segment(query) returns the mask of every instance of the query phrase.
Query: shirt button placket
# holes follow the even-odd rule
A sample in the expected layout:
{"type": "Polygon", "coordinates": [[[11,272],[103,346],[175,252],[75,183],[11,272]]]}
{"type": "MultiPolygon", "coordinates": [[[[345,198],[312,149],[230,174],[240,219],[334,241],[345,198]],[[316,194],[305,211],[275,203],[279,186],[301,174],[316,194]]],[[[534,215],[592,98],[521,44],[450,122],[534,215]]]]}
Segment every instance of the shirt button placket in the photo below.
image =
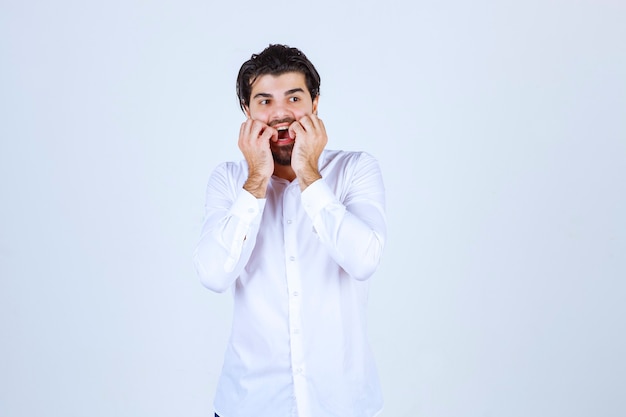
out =
{"type": "Polygon", "coordinates": [[[299,265],[297,256],[298,252],[297,225],[294,221],[296,217],[299,198],[299,190],[296,184],[291,184],[297,187],[288,187],[285,193],[283,202],[284,228],[284,239],[286,251],[286,275],[288,291],[289,316],[288,320],[290,343],[292,376],[294,385],[294,393],[299,416],[307,416],[307,394],[305,374],[304,353],[302,338],[301,313],[301,279],[299,265]]]}

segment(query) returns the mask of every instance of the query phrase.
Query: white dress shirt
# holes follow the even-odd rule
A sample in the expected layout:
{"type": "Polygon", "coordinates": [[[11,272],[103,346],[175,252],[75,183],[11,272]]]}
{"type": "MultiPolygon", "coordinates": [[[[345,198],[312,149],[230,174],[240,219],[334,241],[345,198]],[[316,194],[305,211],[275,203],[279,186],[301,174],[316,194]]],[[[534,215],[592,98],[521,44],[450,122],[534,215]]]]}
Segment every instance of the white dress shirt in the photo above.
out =
{"type": "Polygon", "coordinates": [[[215,410],[221,417],[373,417],[382,409],[382,398],[375,364],[367,341],[366,328],[366,307],[370,277],[378,266],[386,237],[384,185],[377,161],[366,153],[325,150],[318,161],[322,177],[301,192],[297,179],[292,182],[276,177],[271,177],[265,199],[257,199],[242,188],[248,174],[246,162],[220,164],[213,173],[207,186],[205,219],[199,244],[194,254],[194,263],[203,284],[217,293],[232,289],[234,304],[232,329],[214,402],[215,410]]]}

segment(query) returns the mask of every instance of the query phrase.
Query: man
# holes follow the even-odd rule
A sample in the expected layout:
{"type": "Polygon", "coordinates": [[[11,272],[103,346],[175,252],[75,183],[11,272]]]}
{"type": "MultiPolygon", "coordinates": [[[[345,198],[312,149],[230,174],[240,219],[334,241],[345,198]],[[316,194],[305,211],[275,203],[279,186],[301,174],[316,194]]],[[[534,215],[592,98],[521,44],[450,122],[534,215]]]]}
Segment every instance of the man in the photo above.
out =
{"type": "Polygon", "coordinates": [[[365,153],[326,150],[327,136],[323,122],[318,116],[320,75],[301,51],[282,45],[271,45],[242,65],[237,80],[237,92],[247,120],[241,125],[238,144],[245,161],[219,165],[210,177],[206,194],[205,219],[199,244],[194,255],[194,263],[204,285],[213,291],[221,292],[231,289],[234,297],[233,325],[214,402],[216,414],[222,417],[372,417],[382,409],[382,399],[376,370],[366,337],[366,310],[368,280],[378,266],[386,237],[383,182],[376,160],[365,153]]]}

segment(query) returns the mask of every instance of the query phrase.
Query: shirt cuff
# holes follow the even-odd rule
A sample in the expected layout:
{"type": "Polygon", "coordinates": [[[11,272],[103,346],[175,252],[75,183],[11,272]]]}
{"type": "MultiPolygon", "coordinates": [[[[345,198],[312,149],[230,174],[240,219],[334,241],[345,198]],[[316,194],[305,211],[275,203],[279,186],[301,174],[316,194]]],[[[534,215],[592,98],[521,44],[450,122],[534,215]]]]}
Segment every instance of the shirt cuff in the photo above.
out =
{"type": "Polygon", "coordinates": [[[307,187],[301,194],[301,199],[306,212],[311,219],[315,219],[317,215],[321,212],[323,208],[332,203],[337,201],[336,197],[332,191],[328,186],[323,179],[319,179],[307,187]]]}
{"type": "Polygon", "coordinates": [[[242,189],[230,210],[231,214],[239,218],[244,222],[248,224],[252,224],[256,218],[257,219],[257,223],[260,222],[260,215],[263,211],[267,199],[258,199],[247,191],[242,189]]]}

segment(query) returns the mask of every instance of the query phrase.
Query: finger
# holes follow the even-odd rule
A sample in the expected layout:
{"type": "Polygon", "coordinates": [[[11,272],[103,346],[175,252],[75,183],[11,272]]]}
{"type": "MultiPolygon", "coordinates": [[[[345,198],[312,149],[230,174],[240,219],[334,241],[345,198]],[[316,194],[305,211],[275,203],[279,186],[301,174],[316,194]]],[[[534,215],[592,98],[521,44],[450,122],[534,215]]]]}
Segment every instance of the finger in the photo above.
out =
{"type": "Polygon", "coordinates": [[[300,122],[296,121],[294,121],[289,127],[289,133],[290,137],[295,138],[300,134],[301,135],[305,133],[305,131],[303,127],[300,122]]]}
{"type": "Polygon", "coordinates": [[[267,126],[260,122],[254,120],[250,120],[246,122],[247,126],[247,130],[244,133],[243,139],[248,147],[255,147],[255,145],[258,141],[263,131],[267,126]]]}
{"type": "Polygon", "coordinates": [[[316,115],[312,114],[313,115],[304,116],[300,121],[303,126],[307,132],[325,133],[325,130],[321,121],[316,115]]]}
{"type": "Polygon", "coordinates": [[[316,115],[314,115],[314,118],[312,118],[315,124],[317,129],[325,135],[326,135],[325,125],[324,124],[322,120],[316,115]]]}
{"type": "Polygon", "coordinates": [[[323,123],[321,118],[315,113],[309,116],[316,128],[321,129],[323,128],[323,123]]]}
{"type": "Polygon", "coordinates": [[[245,123],[245,131],[244,133],[246,137],[254,137],[258,136],[258,132],[262,129],[263,125],[259,123],[259,122],[252,119],[248,119],[245,123]]]}
{"type": "Polygon", "coordinates": [[[258,139],[263,129],[266,125],[260,122],[251,119],[247,119],[242,125],[240,133],[239,146],[242,147],[249,148],[254,147],[254,145],[258,139]]]}
{"type": "Polygon", "coordinates": [[[315,126],[311,117],[307,115],[302,117],[299,121],[299,122],[307,132],[311,132],[311,131],[315,130],[315,126]]]}
{"type": "Polygon", "coordinates": [[[261,141],[267,141],[271,140],[276,141],[278,140],[278,132],[275,128],[268,126],[266,126],[259,137],[260,142],[261,141]]]}

